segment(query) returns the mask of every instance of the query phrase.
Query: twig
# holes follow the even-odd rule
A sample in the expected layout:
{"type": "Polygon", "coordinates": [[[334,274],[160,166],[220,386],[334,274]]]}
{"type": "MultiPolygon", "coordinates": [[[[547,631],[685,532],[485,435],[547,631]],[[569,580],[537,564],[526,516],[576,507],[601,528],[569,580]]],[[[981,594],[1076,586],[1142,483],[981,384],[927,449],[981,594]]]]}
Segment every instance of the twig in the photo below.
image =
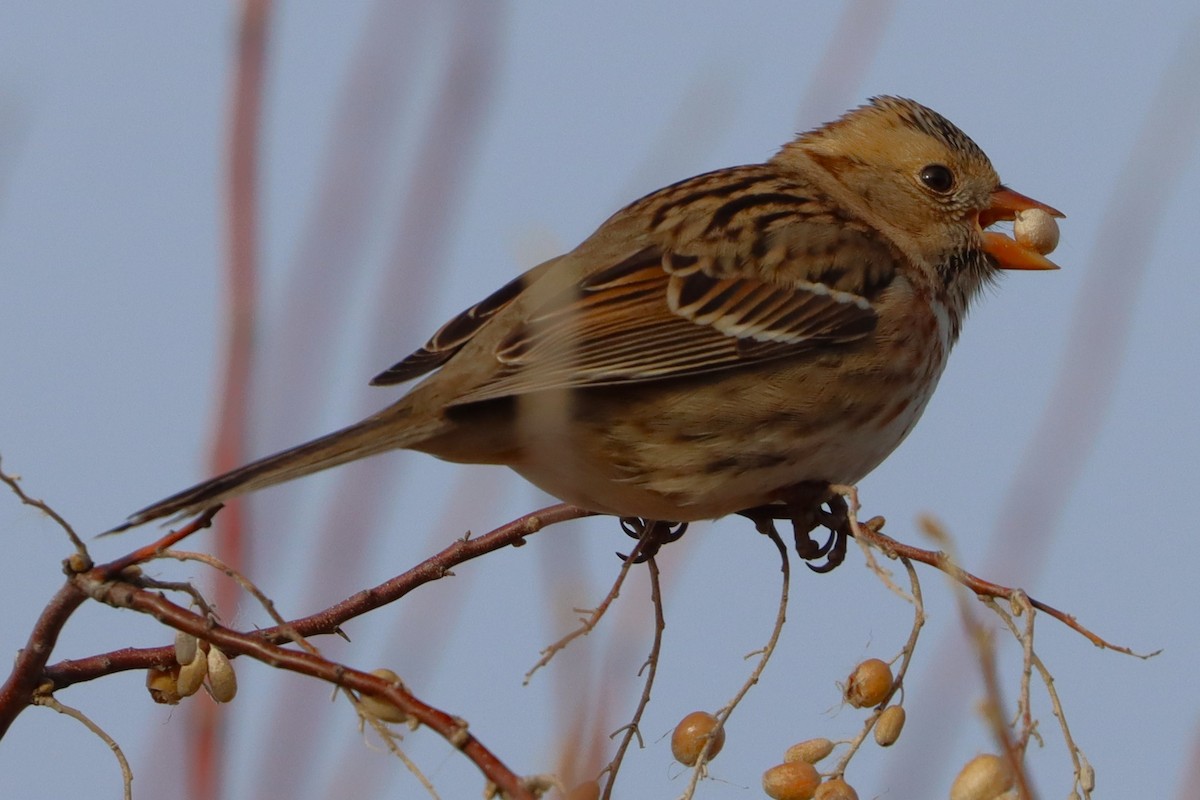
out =
{"type": "MultiPolygon", "coordinates": [[[[1030,800],[1034,798],[1023,762],[1024,752],[1013,739],[1003,715],[1004,706],[996,663],[994,641],[992,635],[979,621],[968,604],[964,592],[955,592],[962,622],[967,631],[969,640],[974,644],[985,688],[985,702],[981,705],[985,719],[1009,765],[1020,800],[1030,800]]],[[[948,575],[955,577],[952,571],[943,570],[948,575]]]]}
{"type": "Polygon", "coordinates": [[[272,600],[247,577],[215,556],[209,554],[189,551],[164,550],[159,557],[183,561],[193,561],[202,563],[224,574],[236,582],[259,603],[275,623],[278,631],[299,646],[314,654],[319,654],[319,650],[298,633],[294,629],[278,612],[272,600]]]}
{"type": "MultiPolygon", "coordinates": [[[[1018,746],[1022,754],[1026,753],[1030,737],[1037,736],[1035,723],[1032,716],[1031,686],[1034,652],[1034,627],[1036,612],[1029,602],[1027,595],[1022,591],[1014,595],[1011,602],[1016,613],[1025,615],[1025,630],[1018,634],[1014,625],[1010,625],[1010,629],[1021,644],[1023,656],[1020,687],[1018,701],[1018,712],[1022,725],[1018,746]]],[[[992,598],[981,598],[982,602],[997,611],[1004,619],[1006,616],[992,598]]]]}
{"type": "Polygon", "coordinates": [[[422,785],[429,795],[436,800],[440,797],[432,783],[415,762],[399,747],[397,734],[383,721],[363,707],[360,700],[353,693],[346,689],[341,689],[342,693],[349,699],[360,719],[360,725],[364,723],[370,725],[376,733],[384,742],[390,752],[397,757],[422,785]]]}
{"type": "Polygon", "coordinates": [[[66,520],[42,500],[29,497],[23,490],[19,484],[19,477],[9,475],[0,468],[0,480],[7,485],[23,504],[36,508],[45,514],[61,528],[66,534],[75,548],[78,555],[88,563],[80,568],[87,569],[91,566],[90,557],[85,544],[66,520]]]}
{"type": "Polygon", "coordinates": [[[556,654],[566,648],[572,641],[591,632],[618,596],[621,588],[632,566],[639,561],[639,556],[654,527],[647,525],[643,534],[638,540],[630,554],[624,559],[621,567],[613,583],[605,597],[586,617],[581,619],[577,627],[542,650],[540,658],[526,673],[523,680],[523,685],[529,685],[533,675],[552,660],[556,654]]]}
{"type": "Polygon", "coordinates": [[[110,749],[117,760],[122,775],[125,800],[132,800],[132,787],[133,775],[129,764],[122,750],[115,740],[96,723],[79,710],[63,704],[51,695],[41,694],[33,697],[32,704],[46,707],[73,718],[80,722],[103,741],[110,749]]]}
{"type": "MultiPolygon", "coordinates": [[[[438,553],[403,573],[375,587],[363,590],[324,610],[289,622],[291,630],[303,637],[337,633],[345,622],[400,599],[411,591],[427,583],[447,576],[455,566],[504,547],[522,545],[526,537],[554,524],[593,515],[588,511],[564,504],[558,504],[525,515],[495,529],[484,536],[458,539],[438,553]]],[[[45,677],[58,689],[121,671],[167,665],[174,660],[173,647],[127,648],[80,659],[63,661],[45,668],[45,677]]],[[[151,551],[135,558],[131,555],[112,563],[106,570],[122,564],[146,560],[165,550],[167,545],[186,534],[182,531],[139,551],[151,551]]],[[[277,644],[291,640],[286,632],[277,625],[248,634],[265,642],[277,644]]]]}
{"type": "Polygon", "coordinates": [[[846,753],[840,758],[830,776],[838,778],[842,777],[851,760],[874,728],[880,716],[897,692],[903,693],[903,685],[915,648],[920,632],[926,621],[923,604],[923,598],[917,573],[908,559],[901,557],[901,561],[907,571],[911,588],[910,602],[914,605],[914,618],[909,636],[901,651],[901,665],[897,670],[892,689],[873,711],[854,739],[850,740],[846,753]]]}
{"type": "MultiPolygon", "coordinates": [[[[705,774],[711,747],[718,737],[729,717],[752,687],[757,683],[777,644],[785,622],[789,594],[790,574],[790,565],[786,546],[772,525],[764,525],[759,528],[777,547],[781,560],[781,586],[780,597],[775,620],[768,642],[758,653],[760,657],[753,671],[729,703],[716,713],[717,724],[709,734],[693,768],[690,780],[680,800],[689,800],[693,797],[699,781],[705,774]]],[[[752,657],[756,653],[750,653],[747,658],[752,657]]]]}
{"type": "MultiPolygon", "coordinates": [[[[655,614],[655,625],[652,646],[644,667],[647,671],[642,693],[630,722],[623,727],[624,734],[614,758],[610,762],[601,772],[601,776],[608,774],[601,800],[610,800],[617,775],[626,752],[634,736],[637,736],[641,747],[640,721],[649,701],[657,670],[665,626],[665,622],[658,565],[652,556],[647,562],[650,580],[651,598],[655,614]]],[[[622,731],[617,730],[613,736],[622,731]]]]}
{"type": "Polygon", "coordinates": [[[206,616],[217,618],[216,612],[208,602],[199,589],[189,582],[183,581],[167,581],[155,579],[144,574],[134,575],[127,573],[121,577],[144,588],[182,593],[188,595],[193,605],[200,609],[206,616]]]}
{"type": "MultiPolygon", "coordinates": [[[[859,535],[890,557],[904,557],[916,562],[927,564],[945,573],[968,589],[980,596],[1010,599],[1020,590],[1000,585],[978,577],[956,565],[944,551],[927,550],[902,543],[864,524],[859,529],[859,535]]],[[[1030,605],[1048,614],[1082,635],[1098,647],[1111,650],[1142,659],[1149,659],[1159,654],[1161,650],[1143,654],[1126,647],[1113,644],[1102,638],[1078,622],[1075,617],[1029,596],[1030,605]]],[[[928,529],[936,524],[926,519],[921,522],[928,529]]]]}
{"type": "MultiPolygon", "coordinates": [[[[1023,746],[1014,741],[1003,715],[1004,705],[996,663],[995,645],[991,632],[979,622],[968,603],[966,594],[959,590],[955,595],[961,621],[968,634],[968,639],[975,647],[985,691],[985,699],[981,706],[981,711],[1009,767],[1020,800],[1034,800],[1023,761],[1025,751],[1023,746]]],[[[962,587],[971,588],[968,576],[945,551],[937,551],[938,561],[937,568],[962,587]]],[[[926,534],[947,548],[952,541],[947,532],[931,518],[923,518],[922,525],[926,534]]],[[[981,599],[985,596],[976,592],[977,598],[981,599]]]]}
{"type": "MultiPolygon", "coordinates": [[[[98,568],[106,578],[114,578],[127,568],[136,564],[140,564],[158,557],[162,552],[176,543],[200,530],[210,527],[214,516],[220,511],[223,506],[217,505],[206,510],[186,525],[175,531],[170,531],[159,539],[135,550],[98,568]]],[[[105,536],[110,534],[100,534],[105,536]]]]}
{"type": "MultiPolygon", "coordinates": [[[[259,603],[271,618],[276,622],[277,628],[299,646],[313,655],[320,655],[320,651],[306,639],[298,634],[277,610],[272,600],[249,578],[214,556],[204,553],[170,550],[161,552],[161,557],[184,561],[194,561],[205,564],[234,580],[259,603]]],[[[341,692],[353,706],[362,723],[370,725],[384,742],[390,752],[397,757],[422,785],[432,798],[438,800],[439,796],[432,783],[419,767],[399,746],[395,732],[375,715],[364,709],[358,697],[344,687],[341,692]]]]}
{"type": "MultiPolygon", "coordinates": [[[[1075,787],[1082,791],[1084,800],[1089,800],[1094,786],[1094,772],[1085,755],[1075,742],[1071,734],[1052,676],[1041,659],[1029,648],[1029,662],[1038,672],[1046,689],[1051,702],[1052,712],[1058,721],[1067,747],[1071,757],[1075,775],[1075,787]]],[[[991,598],[983,598],[982,602],[994,611],[1005,623],[1013,635],[1019,639],[1023,638],[1010,614],[991,598]]],[[[1023,612],[1032,617],[1034,613],[1031,605],[1027,605],[1023,612]]],[[[1027,635],[1031,634],[1033,626],[1027,625],[1027,635]]]]}
{"type": "Polygon", "coordinates": [[[226,654],[250,656],[270,666],[299,673],[375,697],[392,705],[434,731],[466,756],[512,800],[535,800],[517,775],[506,767],[494,754],[469,732],[467,723],[419,700],[403,686],[307,652],[299,652],[268,643],[258,635],[232,630],[174,604],[166,598],[128,583],[95,580],[95,571],[74,577],[75,584],[94,599],[119,608],[126,608],[150,615],[165,625],[194,635],[219,646],[226,654]]]}

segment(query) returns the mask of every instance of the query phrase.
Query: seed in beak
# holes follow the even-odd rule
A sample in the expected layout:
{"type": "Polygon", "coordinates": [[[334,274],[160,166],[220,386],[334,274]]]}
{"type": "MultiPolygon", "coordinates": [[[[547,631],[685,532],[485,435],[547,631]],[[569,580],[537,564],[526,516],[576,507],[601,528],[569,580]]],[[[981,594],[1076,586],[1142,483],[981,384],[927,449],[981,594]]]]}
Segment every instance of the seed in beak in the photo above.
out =
{"type": "Polygon", "coordinates": [[[1039,208],[1031,208],[1026,210],[1016,211],[1013,232],[1016,242],[1043,255],[1053,252],[1059,241],[1059,228],[1053,217],[1045,211],[1039,208]]]}

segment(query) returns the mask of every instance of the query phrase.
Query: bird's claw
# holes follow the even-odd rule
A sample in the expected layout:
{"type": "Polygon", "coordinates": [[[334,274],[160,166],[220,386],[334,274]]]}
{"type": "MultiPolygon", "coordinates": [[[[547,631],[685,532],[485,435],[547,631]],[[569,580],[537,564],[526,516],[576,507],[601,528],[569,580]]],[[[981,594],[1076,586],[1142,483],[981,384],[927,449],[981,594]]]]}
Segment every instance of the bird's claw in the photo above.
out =
{"type": "Polygon", "coordinates": [[[821,574],[832,571],[844,561],[847,549],[848,539],[852,534],[849,524],[848,505],[841,495],[825,493],[819,495],[807,490],[803,497],[793,501],[768,505],[746,510],[738,513],[754,522],[757,530],[766,535],[777,533],[775,523],[778,519],[792,522],[795,547],[798,556],[805,561],[810,569],[821,574]],[[825,543],[819,543],[809,534],[818,527],[823,527],[831,532],[825,543]],[[820,563],[811,563],[819,559],[826,559],[820,563]]]}
{"type": "Polygon", "coordinates": [[[620,517],[620,524],[623,531],[631,537],[637,539],[639,543],[631,554],[616,554],[623,562],[632,558],[633,563],[640,564],[656,556],[662,546],[676,541],[682,537],[688,528],[688,523],[675,523],[644,519],[636,517],[620,517]]]}

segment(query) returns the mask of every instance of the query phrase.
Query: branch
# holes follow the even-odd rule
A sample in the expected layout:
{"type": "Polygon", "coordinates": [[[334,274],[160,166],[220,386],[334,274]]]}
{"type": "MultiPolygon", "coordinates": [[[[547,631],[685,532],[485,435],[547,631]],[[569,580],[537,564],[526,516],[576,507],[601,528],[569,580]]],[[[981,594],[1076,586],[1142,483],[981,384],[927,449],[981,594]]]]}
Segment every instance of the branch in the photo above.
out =
{"type": "Polygon", "coordinates": [[[58,636],[70,616],[88,596],[68,580],[59,590],[43,610],[30,634],[26,646],[19,651],[12,671],[8,679],[0,689],[0,740],[18,715],[33,702],[36,695],[53,692],[54,684],[47,686],[44,674],[44,667],[57,641],[58,636]]]}
{"type": "MultiPolygon", "coordinates": [[[[944,551],[924,549],[902,543],[881,532],[882,518],[877,517],[864,523],[854,525],[854,536],[879,549],[891,558],[901,557],[929,565],[948,575],[966,588],[980,596],[1001,598],[1009,600],[1024,594],[1022,590],[997,584],[978,577],[956,565],[944,551]]],[[[1028,602],[1035,608],[1048,614],[1082,635],[1098,647],[1143,659],[1151,658],[1159,654],[1161,650],[1143,654],[1126,647],[1109,642],[1079,623],[1075,617],[1029,596],[1028,602]]],[[[922,523],[928,530],[931,522],[926,520],[922,523]]]]}
{"type": "MultiPolygon", "coordinates": [[[[564,504],[558,504],[525,515],[477,538],[461,538],[411,569],[375,587],[361,591],[322,611],[290,622],[285,626],[275,626],[255,631],[251,636],[266,643],[279,644],[289,641],[292,633],[305,637],[338,633],[342,624],[375,609],[396,601],[420,586],[449,575],[454,566],[507,546],[522,546],[525,538],[551,525],[593,515],[588,511],[564,504]]],[[[45,679],[51,681],[55,690],[122,671],[170,665],[174,659],[173,646],[153,648],[126,648],[80,659],[63,661],[45,668],[45,679]]]]}
{"type": "Polygon", "coordinates": [[[218,646],[227,654],[249,656],[270,666],[317,678],[338,687],[351,689],[389,703],[433,730],[470,759],[484,774],[513,800],[534,800],[534,796],[523,786],[520,778],[469,732],[466,721],[424,703],[401,686],[378,677],[309,653],[287,649],[267,642],[259,635],[232,630],[174,604],[166,598],[128,583],[98,580],[94,572],[74,577],[74,581],[88,596],[112,606],[148,614],[169,627],[189,633],[218,646]]]}

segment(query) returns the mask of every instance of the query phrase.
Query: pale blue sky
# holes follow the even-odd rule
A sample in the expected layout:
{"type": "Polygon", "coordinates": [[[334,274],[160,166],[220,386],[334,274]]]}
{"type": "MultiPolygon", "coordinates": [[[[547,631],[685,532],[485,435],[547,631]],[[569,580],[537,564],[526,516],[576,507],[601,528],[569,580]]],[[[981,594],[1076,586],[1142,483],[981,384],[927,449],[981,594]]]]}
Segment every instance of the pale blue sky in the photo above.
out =
{"type": "MultiPolygon", "coordinates": [[[[641,193],[710,168],[763,160],[791,136],[879,93],[906,94],[940,111],[977,139],[1009,185],[1066,211],[1056,273],[1011,275],[975,309],[936,396],[910,441],[861,485],[866,513],[887,515],[890,534],[920,544],[915,517],[930,511],[951,529],[964,564],[983,572],[990,552],[1004,553],[987,576],[1019,583],[1121,644],[1165,653],[1149,663],[1099,651],[1048,618],[1039,619],[1038,650],[1055,675],[1074,734],[1098,771],[1098,797],[1174,797],[1200,724],[1193,674],[1200,651],[1190,500],[1197,495],[1200,273],[1196,253],[1200,181],[1195,132],[1200,31],[1195,5],[1181,0],[1138,10],[1131,3],[862,4],[885,15],[876,53],[841,84],[809,85],[840,19],[834,3],[528,3],[491,5],[494,54],[480,44],[479,114],[434,135],[460,149],[438,191],[409,192],[452,41],[463,38],[446,3],[277,3],[272,24],[262,148],[262,313],[251,454],[260,455],[342,425],[398,396],[365,384],[451,316],[538,259],[575,244],[612,212],[641,193]],[[1113,393],[1078,409],[1095,426],[1081,471],[1040,473],[1024,459],[1054,436],[1035,432],[1062,372],[1116,377],[1113,393]],[[1181,141],[1156,141],[1145,169],[1127,171],[1152,107],[1180,112],[1181,141]],[[338,146],[375,155],[347,190],[319,203],[338,146]],[[347,85],[390,92],[360,127],[346,122],[347,85]],[[1019,525],[1042,545],[1014,547],[1013,509],[1051,507],[1063,513],[1019,525]],[[1099,333],[1082,361],[1068,343],[1081,319],[1099,333]],[[1155,101],[1172,58],[1192,77],[1155,101]],[[382,43],[355,83],[354,53],[371,37],[382,43]],[[453,221],[424,241],[439,196],[453,221]],[[1036,480],[1015,503],[1008,494],[1017,471],[1036,480]]],[[[235,16],[228,3],[23,3],[0,6],[0,451],[5,465],[87,534],[107,528],[136,508],[202,478],[221,340],[222,164],[235,16]]],[[[332,655],[361,667],[390,666],[427,700],[460,715],[519,772],[552,771],[563,736],[562,693],[609,708],[605,731],[621,725],[641,688],[634,674],[649,645],[647,589],[640,579],[626,589],[612,618],[523,689],[521,675],[572,622],[571,607],[594,605],[619,567],[611,552],[629,547],[611,520],[564,525],[354,624],[351,645],[322,641],[332,655]],[[614,671],[601,701],[587,683],[605,664],[614,671]]],[[[256,575],[286,615],[303,614],[397,573],[468,529],[480,532],[548,501],[500,468],[461,468],[405,453],[269,493],[254,504],[256,575]],[[364,490],[378,504],[377,539],[352,536],[323,551],[312,543],[315,522],[364,490]]],[[[777,565],[771,548],[735,519],[695,528],[661,558],[668,589],[666,646],[641,751],[629,754],[619,796],[673,797],[685,786],[662,735],[688,710],[722,706],[750,669],[741,656],[765,642],[774,611],[777,565]]],[[[796,571],[789,621],[779,653],[729,728],[729,741],[700,797],[759,797],[758,777],[797,739],[853,735],[860,714],[838,707],[837,682],[865,655],[891,658],[907,636],[908,608],[882,588],[853,549],[846,566],[826,577],[796,571]]],[[[402,767],[362,745],[348,709],[324,701],[327,689],[238,662],[244,692],[231,707],[232,797],[420,796],[402,767]],[[296,745],[298,725],[323,733],[296,745]]],[[[931,620],[916,654],[908,691],[909,729],[891,751],[864,750],[848,774],[862,797],[943,796],[958,765],[992,743],[973,710],[980,691],[949,590],[923,569],[931,620]],[[957,696],[934,664],[966,676],[957,696]]],[[[118,796],[120,778],[107,748],[69,720],[32,708],[0,745],[2,797],[118,796]]],[[[173,784],[180,718],[148,703],[140,675],[121,675],[63,692],[127,747],[140,797],[164,796],[173,784]]],[[[0,527],[10,567],[0,585],[0,653],[14,654],[58,582],[67,544],[50,522],[0,497],[0,527]]],[[[67,627],[54,659],[170,640],[145,618],[87,608],[67,627]]],[[[479,775],[431,733],[409,734],[408,750],[448,798],[479,796],[479,775]]],[[[1047,748],[1030,752],[1029,768],[1043,797],[1066,796],[1071,772],[1044,695],[1034,693],[1047,748]]],[[[103,559],[149,539],[149,529],[94,544],[103,559]]],[[[1001,649],[1011,698],[1020,652],[1001,649]]],[[[236,622],[259,625],[263,616],[244,607],[236,622]]],[[[367,512],[335,519],[352,530],[367,512]]],[[[1057,465],[1052,445],[1034,467],[1057,465]]]]}

